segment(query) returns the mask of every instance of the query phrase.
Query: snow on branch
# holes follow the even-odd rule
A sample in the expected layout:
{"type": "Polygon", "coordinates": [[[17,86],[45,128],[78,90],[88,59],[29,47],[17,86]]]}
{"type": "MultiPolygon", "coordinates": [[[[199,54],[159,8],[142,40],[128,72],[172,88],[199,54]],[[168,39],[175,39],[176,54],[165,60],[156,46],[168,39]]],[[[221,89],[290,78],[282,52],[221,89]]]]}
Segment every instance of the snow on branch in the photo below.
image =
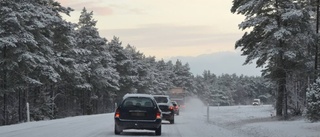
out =
{"type": "Polygon", "coordinates": [[[287,35],[291,35],[291,32],[283,28],[280,29],[274,33],[274,37],[278,40],[285,39],[283,38],[287,35]]]}

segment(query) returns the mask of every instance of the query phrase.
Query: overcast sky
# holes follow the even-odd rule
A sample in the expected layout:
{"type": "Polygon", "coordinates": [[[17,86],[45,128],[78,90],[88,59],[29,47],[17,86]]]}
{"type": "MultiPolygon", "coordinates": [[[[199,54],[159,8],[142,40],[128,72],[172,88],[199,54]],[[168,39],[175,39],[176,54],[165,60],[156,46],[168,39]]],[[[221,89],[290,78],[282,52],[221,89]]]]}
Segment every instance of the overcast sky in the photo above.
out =
{"type": "MultiPolygon", "coordinates": [[[[147,56],[154,56],[158,59],[180,59],[181,56],[196,60],[201,58],[201,61],[193,61],[196,62],[202,62],[206,64],[202,70],[212,70],[213,65],[208,64],[213,62],[212,56],[206,56],[209,58],[203,58],[204,55],[223,54],[227,52],[226,57],[213,64],[221,62],[228,62],[232,64],[240,64],[234,73],[249,75],[260,75],[259,69],[255,69],[254,64],[249,66],[250,70],[248,72],[248,67],[243,67],[241,65],[244,61],[244,57],[240,57],[239,49],[235,50],[234,46],[236,41],[240,39],[244,32],[238,29],[238,25],[245,17],[233,14],[230,11],[232,4],[232,0],[58,0],[63,6],[73,8],[75,11],[71,13],[71,17],[63,17],[72,22],[78,22],[81,10],[85,7],[89,11],[93,11],[94,19],[98,21],[97,26],[101,36],[110,40],[114,36],[118,36],[123,43],[123,47],[129,44],[135,47],[147,56]],[[231,53],[235,53],[231,56],[238,55],[239,59],[235,60],[228,57],[231,53]]],[[[221,69],[221,72],[212,72],[216,74],[228,73],[221,69]]],[[[220,63],[221,68],[230,67],[220,63]]],[[[190,66],[198,66],[199,64],[196,65],[189,62],[190,66]]],[[[186,58],[181,58],[182,61],[187,62],[186,58]]]]}

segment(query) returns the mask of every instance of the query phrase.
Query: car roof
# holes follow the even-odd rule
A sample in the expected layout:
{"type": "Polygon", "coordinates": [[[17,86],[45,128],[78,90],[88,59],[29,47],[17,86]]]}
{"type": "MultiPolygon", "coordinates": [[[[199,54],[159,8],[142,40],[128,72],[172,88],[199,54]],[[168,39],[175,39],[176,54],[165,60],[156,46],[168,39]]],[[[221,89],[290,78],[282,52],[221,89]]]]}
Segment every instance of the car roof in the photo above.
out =
{"type": "Polygon", "coordinates": [[[155,97],[170,97],[167,95],[152,95],[155,97]]]}
{"type": "Polygon", "coordinates": [[[152,95],[148,94],[134,93],[129,93],[125,95],[124,94],[123,99],[125,99],[129,97],[141,97],[154,98],[152,95]]]}
{"type": "Polygon", "coordinates": [[[182,98],[171,98],[171,100],[185,100],[182,98]]]}

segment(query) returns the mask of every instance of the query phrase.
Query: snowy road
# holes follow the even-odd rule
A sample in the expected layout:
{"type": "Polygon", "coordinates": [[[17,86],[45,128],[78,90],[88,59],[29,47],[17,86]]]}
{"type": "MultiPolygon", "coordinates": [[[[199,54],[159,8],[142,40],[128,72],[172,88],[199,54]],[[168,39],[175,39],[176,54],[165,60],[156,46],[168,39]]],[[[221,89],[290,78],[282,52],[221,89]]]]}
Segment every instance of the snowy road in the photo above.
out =
{"type": "MultiPolygon", "coordinates": [[[[215,107],[210,107],[210,117],[208,123],[206,115],[207,113],[207,108],[201,104],[200,100],[192,99],[187,105],[186,110],[182,111],[180,115],[175,117],[175,124],[170,124],[166,121],[163,122],[162,129],[162,136],[167,137],[195,137],[199,136],[204,137],[271,137],[291,137],[295,136],[300,137],[320,137],[320,132],[316,130],[320,129],[320,123],[308,123],[304,121],[282,122],[276,121],[269,117],[273,110],[271,106],[261,106],[257,107],[251,106],[215,107]]],[[[83,116],[47,121],[25,123],[21,124],[0,127],[0,137],[108,137],[131,136],[139,137],[140,136],[155,136],[154,131],[140,130],[126,130],[120,135],[114,135],[114,129],[113,114],[101,114],[103,115],[83,116]]]]}

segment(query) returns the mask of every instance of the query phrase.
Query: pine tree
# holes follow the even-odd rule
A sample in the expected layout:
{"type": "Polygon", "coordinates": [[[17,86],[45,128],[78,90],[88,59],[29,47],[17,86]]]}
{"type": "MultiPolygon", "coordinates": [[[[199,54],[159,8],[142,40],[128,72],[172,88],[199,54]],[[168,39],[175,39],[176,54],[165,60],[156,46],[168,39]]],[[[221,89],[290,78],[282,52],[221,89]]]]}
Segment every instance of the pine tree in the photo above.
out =
{"type": "Polygon", "coordinates": [[[156,78],[158,83],[157,85],[157,89],[155,89],[156,94],[164,94],[168,91],[173,87],[172,79],[169,77],[175,74],[174,73],[171,68],[173,67],[169,65],[171,63],[167,63],[163,60],[161,60],[157,62],[156,67],[156,68],[158,71],[156,74],[156,78]]]}
{"type": "Polygon", "coordinates": [[[307,103],[308,101],[306,115],[307,119],[313,122],[320,121],[320,79],[318,78],[314,84],[309,88],[308,87],[307,96],[307,103]]]}
{"type": "Polygon", "coordinates": [[[99,97],[106,96],[111,97],[113,93],[111,91],[119,90],[118,83],[119,76],[114,68],[114,64],[113,59],[109,52],[107,48],[107,39],[100,37],[98,30],[95,26],[96,26],[97,21],[93,20],[93,12],[87,12],[86,8],[83,8],[79,19],[77,33],[77,43],[79,55],[77,60],[79,69],[83,78],[82,85],[78,85],[79,88],[82,88],[82,104],[83,114],[87,114],[98,113],[98,110],[100,110],[96,104],[100,103],[99,102],[99,97]]]}
{"type": "Polygon", "coordinates": [[[135,90],[134,84],[138,81],[138,78],[136,68],[133,67],[134,64],[133,59],[130,52],[126,51],[122,45],[122,43],[119,39],[118,37],[113,37],[113,39],[107,44],[107,48],[110,53],[111,57],[114,58],[113,62],[116,66],[114,67],[119,75],[119,90],[115,91],[116,99],[117,102],[121,101],[123,96],[127,93],[134,92],[135,90]]]}
{"type": "MultiPolygon", "coordinates": [[[[19,120],[22,120],[21,113],[22,107],[29,99],[27,94],[37,94],[35,88],[44,88],[50,83],[57,83],[60,79],[60,75],[57,71],[54,66],[58,66],[55,61],[56,57],[54,50],[54,42],[53,38],[56,33],[55,29],[60,27],[59,23],[64,25],[65,21],[61,19],[59,13],[67,13],[71,10],[60,6],[60,4],[51,0],[33,0],[29,1],[0,1],[0,12],[1,16],[0,31],[0,45],[2,58],[1,59],[1,68],[3,79],[2,89],[2,93],[4,100],[4,116],[3,123],[6,124],[7,118],[6,110],[7,101],[11,101],[6,99],[7,94],[13,94],[14,91],[19,93],[18,101],[19,99],[19,120]],[[26,97],[21,98],[22,94],[26,97]],[[8,77],[10,74],[10,80],[8,77]]],[[[35,105],[31,105],[31,111],[35,111],[35,105]]],[[[45,98],[38,98],[39,101],[45,102],[45,98]]],[[[9,114],[13,116],[15,114],[9,114]]]]}
{"type": "Polygon", "coordinates": [[[243,55],[247,56],[245,63],[246,64],[250,63],[256,59],[257,67],[265,66],[266,68],[263,74],[270,77],[277,82],[278,91],[277,96],[277,102],[276,107],[278,116],[286,115],[286,108],[283,113],[283,106],[286,102],[287,92],[286,93],[287,76],[297,67],[293,65],[301,63],[299,57],[305,56],[306,50],[310,43],[314,41],[315,36],[310,25],[310,17],[308,9],[306,9],[301,1],[285,0],[258,1],[254,0],[234,0],[231,12],[234,13],[245,15],[246,19],[238,27],[243,30],[247,29],[251,29],[251,31],[245,33],[241,39],[236,42],[236,48],[241,48],[243,55]]]}
{"type": "Polygon", "coordinates": [[[192,83],[191,84],[192,74],[190,72],[190,68],[188,63],[187,62],[184,66],[180,60],[177,60],[175,65],[174,66],[174,71],[173,69],[175,76],[174,80],[173,78],[173,83],[175,87],[182,87],[188,90],[191,87],[192,83]]]}

